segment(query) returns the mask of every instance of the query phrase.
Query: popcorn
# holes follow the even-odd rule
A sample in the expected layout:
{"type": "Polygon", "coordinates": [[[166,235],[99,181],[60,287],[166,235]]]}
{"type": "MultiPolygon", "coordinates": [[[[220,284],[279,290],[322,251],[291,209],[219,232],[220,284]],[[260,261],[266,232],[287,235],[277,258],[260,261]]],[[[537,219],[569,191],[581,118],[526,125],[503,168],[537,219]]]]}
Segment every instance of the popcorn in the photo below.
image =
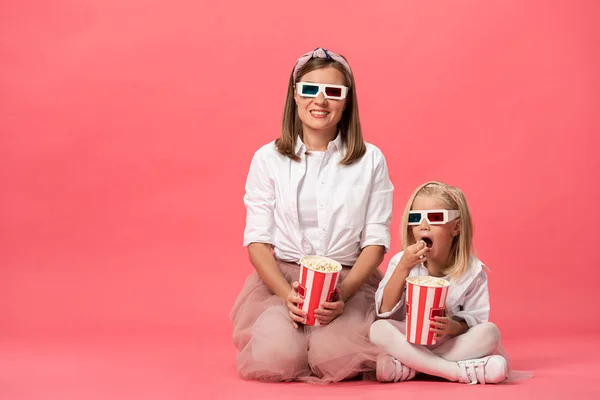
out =
{"type": "Polygon", "coordinates": [[[341,264],[331,259],[325,257],[317,256],[304,256],[300,261],[301,264],[309,269],[319,272],[328,273],[339,272],[342,268],[341,264]]]}
{"type": "Polygon", "coordinates": [[[422,276],[418,277],[410,277],[406,280],[416,285],[422,286],[437,287],[443,287],[449,285],[449,282],[445,280],[440,278],[430,277],[425,277],[422,276]]]}

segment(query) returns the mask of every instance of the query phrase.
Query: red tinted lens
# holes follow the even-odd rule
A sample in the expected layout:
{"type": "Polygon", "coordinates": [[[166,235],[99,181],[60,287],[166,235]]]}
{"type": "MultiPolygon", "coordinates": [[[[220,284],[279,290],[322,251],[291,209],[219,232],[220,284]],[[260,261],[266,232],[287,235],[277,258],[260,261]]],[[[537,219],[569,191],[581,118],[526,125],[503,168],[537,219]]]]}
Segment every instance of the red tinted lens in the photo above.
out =
{"type": "Polygon", "coordinates": [[[444,213],[440,212],[431,212],[427,214],[427,217],[430,222],[443,222],[444,220],[444,213]]]}
{"type": "Polygon", "coordinates": [[[330,87],[326,87],[325,90],[326,95],[328,96],[337,97],[341,97],[342,93],[342,89],[340,88],[330,87]]]}

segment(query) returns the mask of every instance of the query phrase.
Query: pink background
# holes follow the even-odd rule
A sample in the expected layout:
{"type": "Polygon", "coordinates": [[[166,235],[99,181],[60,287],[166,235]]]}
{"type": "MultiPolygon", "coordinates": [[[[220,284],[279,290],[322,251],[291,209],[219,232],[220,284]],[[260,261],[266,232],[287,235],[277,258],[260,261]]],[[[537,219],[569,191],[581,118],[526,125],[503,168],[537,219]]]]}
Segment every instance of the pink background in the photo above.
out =
{"type": "MultiPolygon", "coordinates": [[[[600,104],[599,1],[430,1],[324,2],[137,0],[7,1],[0,5],[0,332],[10,350],[17,341],[27,353],[28,342],[121,338],[189,336],[192,343],[208,343],[223,371],[236,380],[228,312],[251,267],[241,245],[245,214],[242,198],[252,152],[278,136],[287,81],[297,56],[320,45],[346,55],[355,73],[365,139],[383,149],[395,188],[392,250],[381,269],[400,247],[399,224],[404,204],[417,184],[437,178],[464,189],[475,221],[475,244],[480,258],[491,268],[492,317],[508,341],[598,335],[600,322],[590,317],[589,298],[597,293],[600,261],[596,246],[600,215],[599,108],[600,104]]],[[[29,382],[29,376],[14,375],[15,382],[29,382]]],[[[4,369],[14,371],[12,360],[4,369]]]]}

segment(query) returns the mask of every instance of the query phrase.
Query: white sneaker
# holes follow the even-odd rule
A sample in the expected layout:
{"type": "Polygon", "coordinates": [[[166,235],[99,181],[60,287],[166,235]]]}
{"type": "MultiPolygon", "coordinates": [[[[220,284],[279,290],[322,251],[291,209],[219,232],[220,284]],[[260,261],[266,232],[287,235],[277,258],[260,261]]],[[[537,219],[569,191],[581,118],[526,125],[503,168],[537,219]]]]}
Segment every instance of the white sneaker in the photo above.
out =
{"type": "Polygon", "coordinates": [[[387,354],[380,354],[377,359],[376,374],[377,380],[380,382],[400,382],[412,379],[415,377],[416,373],[413,369],[403,365],[395,358],[387,354]]]}
{"type": "Polygon", "coordinates": [[[474,384],[498,383],[506,379],[508,374],[508,365],[506,360],[503,356],[496,355],[475,359],[456,362],[458,363],[460,370],[460,375],[459,382],[463,383],[474,384]]]}

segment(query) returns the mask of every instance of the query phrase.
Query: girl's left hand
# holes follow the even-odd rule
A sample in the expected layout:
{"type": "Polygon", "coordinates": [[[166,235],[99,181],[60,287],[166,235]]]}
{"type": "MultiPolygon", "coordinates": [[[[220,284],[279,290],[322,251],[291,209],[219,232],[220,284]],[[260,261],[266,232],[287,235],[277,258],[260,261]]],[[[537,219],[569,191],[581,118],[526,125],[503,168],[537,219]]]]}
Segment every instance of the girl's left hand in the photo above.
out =
{"type": "Polygon", "coordinates": [[[336,318],[343,314],[344,310],[345,304],[340,295],[339,291],[338,289],[336,299],[338,300],[331,302],[322,302],[319,306],[315,311],[315,316],[319,321],[321,325],[326,325],[332,322],[336,318]]]}
{"type": "Polygon", "coordinates": [[[459,324],[458,322],[448,317],[434,317],[430,324],[430,331],[434,333],[434,339],[439,340],[447,335],[455,335],[452,333],[457,331],[455,324],[459,324]]]}

